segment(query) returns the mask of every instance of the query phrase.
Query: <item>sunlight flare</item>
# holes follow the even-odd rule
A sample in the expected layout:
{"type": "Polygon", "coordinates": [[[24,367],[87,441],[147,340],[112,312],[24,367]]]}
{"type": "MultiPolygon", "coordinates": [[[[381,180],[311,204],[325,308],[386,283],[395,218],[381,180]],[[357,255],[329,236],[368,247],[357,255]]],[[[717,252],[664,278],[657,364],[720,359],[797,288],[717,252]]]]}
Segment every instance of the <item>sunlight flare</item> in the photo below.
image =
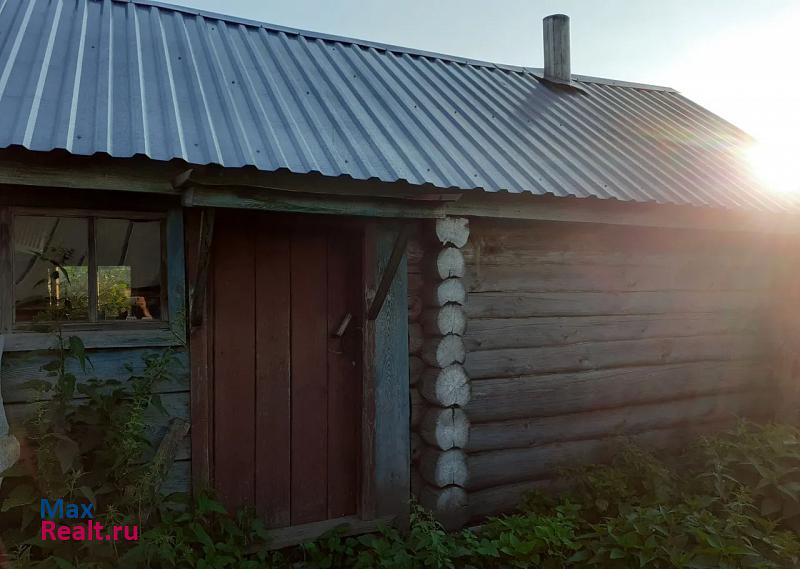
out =
{"type": "Polygon", "coordinates": [[[750,168],[757,179],[772,191],[783,194],[795,194],[800,195],[800,169],[798,165],[800,144],[789,144],[784,141],[778,142],[756,142],[747,150],[747,158],[750,168]]]}

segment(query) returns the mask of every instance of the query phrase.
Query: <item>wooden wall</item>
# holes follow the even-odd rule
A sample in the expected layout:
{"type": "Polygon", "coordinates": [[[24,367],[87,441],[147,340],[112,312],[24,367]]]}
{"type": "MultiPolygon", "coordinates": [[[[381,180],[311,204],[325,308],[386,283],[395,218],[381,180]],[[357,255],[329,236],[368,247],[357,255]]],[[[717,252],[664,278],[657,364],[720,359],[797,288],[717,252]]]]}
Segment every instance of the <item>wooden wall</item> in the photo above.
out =
{"type": "MultiPolygon", "coordinates": [[[[54,353],[45,351],[30,352],[7,352],[2,355],[2,367],[0,371],[3,399],[11,428],[11,432],[17,436],[25,450],[24,431],[24,419],[33,412],[38,393],[26,387],[25,383],[34,380],[51,380],[41,368],[54,359],[54,353]]],[[[166,433],[172,417],[189,418],[189,370],[188,357],[185,349],[181,348],[176,351],[176,360],[171,381],[163,383],[156,389],[166,410],[166,415],[155,409],[149,409],[147,416],[147,437],[157,445],[166,433]]],[[[110,348],[87,351],[92,365],[83,373],[75,361],[69,361],[69,369],[78,379],[78,384],[86,382],[89,378],[126,380],[132,374],[140,374],[144,368],[143,356],[159,348],[110,348]],[[126,369],[129,364],[133,371],[126,369]]],[[[174,463],[162,488],[163,493],[186,491],[190,488],[190,446],[188,435],[182,441],[174,463]]],[[[76,393],[76,398],[84,397],[76,393]]]]}
{"type": "Polygon", "coordinates": [[[513,508],[527,490],[557,486],[560,466],[605,460],[628,436],[656,449],[682,446],[692,433],[711,431],[730,424],[737,416],[768,417],[776,397],[771,385],[769,308],[775,285],[774,244],[768,238],[742,234],[541,222],[506,222],[472,219],[470,241],[465,248],[468,326],[464,339],[467,354],[464,366],[471,383],[471,398],[465,409],[470,425],[467,453],[469,512],[473,519],[513,508]]]}

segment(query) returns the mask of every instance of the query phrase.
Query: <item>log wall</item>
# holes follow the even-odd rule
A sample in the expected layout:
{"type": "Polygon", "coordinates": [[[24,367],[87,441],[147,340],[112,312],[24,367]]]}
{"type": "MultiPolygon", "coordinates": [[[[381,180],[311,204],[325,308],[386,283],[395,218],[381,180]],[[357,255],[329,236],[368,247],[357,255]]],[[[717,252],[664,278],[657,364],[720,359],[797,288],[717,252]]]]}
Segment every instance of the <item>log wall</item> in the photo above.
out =
{"type": "Polygon", "coordinates": [[[477,519],[514,508],[526,491],[559,487],[558,471],[561,467],[605,460],[627,439],[663,449],[678,448],[698,432],[709,432],[731,424],[739,416],[768,418],[775,404],[771,363],[772,349],[770,307],[777,280],[775,243],[769,238],[718,232],[688,231],[545,222],[518,222],[471,219],[469,243],[464,247],[467,328],[464,337],[466,374],[470,379],[471,397],[464,409],[469,426],[465,468],[470,518],[477,519]]]}

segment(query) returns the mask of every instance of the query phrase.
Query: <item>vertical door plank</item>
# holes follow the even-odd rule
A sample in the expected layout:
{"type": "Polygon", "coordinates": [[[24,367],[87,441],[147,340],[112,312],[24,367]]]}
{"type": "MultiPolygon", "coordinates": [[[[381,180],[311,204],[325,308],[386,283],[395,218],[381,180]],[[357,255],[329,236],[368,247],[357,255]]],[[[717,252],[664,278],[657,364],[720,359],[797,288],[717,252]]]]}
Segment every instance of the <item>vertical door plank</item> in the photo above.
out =
{"type": "Polygon", "coordinates": [[[292,329],[291,333],[292,401],[292,433],[291,452],[292,474],[291,521],[293,525],[323,520],[327,513],[327,371],[327,296],[326,292],[327,270],[327,251],[325,234],[315,233],[310,225],[296,225],[292,240],[291,269],[292,294],[291,305],[292,329]]]}
{"type": "Polygon", "coordinates": [[[361,383],[360,370],[361,364],[360,263],[360,242],[353,237],[332,232],[328,242],[328,485],[328,517],[332,518],[354,514],[356,510],[358,483],[361,383]],[[340,337],[335,335],[342,325],[346,315],[350,315],[349,324],[340,337]]]}
{"type": "Polygon", "coordinates": [[[254,453],[255,335],[254,308],[255,304],[254,243],[248,216],[237,213],[227,213],[217,218],[214,245],[214,378],[214,443],[215,451],[214,462],[215,484],[225,504],[230,508],[254,504],[254,453]]]}
{"type": "Polygon", "coordinates": [[[272,224],[269,229],[259,231],[256,240],[256,398],[256,471],[255,475],[256,509],[269,528],[287,527],[290,523],[291,469],[291,374],[290,320],[291,316],[290,237],[288,230],[272,224]]]}

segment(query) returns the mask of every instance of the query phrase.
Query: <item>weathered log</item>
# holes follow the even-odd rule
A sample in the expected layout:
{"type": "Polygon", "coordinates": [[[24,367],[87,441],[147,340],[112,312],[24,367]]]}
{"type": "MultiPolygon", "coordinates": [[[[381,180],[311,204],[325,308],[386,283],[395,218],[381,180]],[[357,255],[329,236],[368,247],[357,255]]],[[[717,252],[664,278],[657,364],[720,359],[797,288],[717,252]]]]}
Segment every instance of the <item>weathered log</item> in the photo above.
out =
{"type": "Polygon", "coordinates": [[[413,355],[409,357],[409,375],[410,385],[416,385],[420,380],[426,367],[425,362],[419,357],[413,355]]]}
{"type": "Polygon", "coordinates": [[[444,451],[430,447],[426,447],[421,454],[419,464],[419,470],[424,480],[435,487],[442,488],[450,485],[465,486],[468,479],[467,459],[465,453],[459,449],[453,449],[444,451]]]}
{"type": "Polygon", "coordinates": [[[408,345],[410,354],[417,354],[422,350],[425,342],[424,332],[421,323],[410,323],[408,326],[408,345]]]}
{"type": "Polygon", "coordinates": [[[410,390],[410,421],[412,429],[417,430],[424,415],[427,405],[424,399],[420,394],[418,389],[413,386],[410,390]]]}
{"type": "Polygon", "coordinates": [[[422,358],[428,365],[439,368],[443,368],[456,363],[464,363],[465,357],[465,351],[463,340],[460,336],[450,334],[450,335],[439,337],[430,337],[426,338],[422,351],[422,358]]]}
{"type": "Polygon", "coordinates": [[[562,479],[549,480],[549,479],[518,483],[493,487],[478,491],[470,492],[468,496],[469,521],[479,522],[488,517],[518,511],[525,497],[533,493],[554,494],[569,487],[566,479],[562,479]]]}
{"type": "Polygon", "coordinates": [[[432,447],[442,450],[449,450],[455,448],[465,448],[468,442],[470,427],[466,414],[461,408],[440,408],[432,407],[427,410],[420,426],[420,432],[423,439],[432,447]]]}
{"type": "Polygon", "coordinates": [[[470,381],[471,398],[466,407],[467,415],[473,423],[560,415],[682,398],[745,390],[753,387],[770,373],[765,362],[736,361],[732,362],[695,362],[675,365],[649,366],[538,376],[470,381]]]}
{"type": "MultiPolygon", "coordinates": [[[[761,321],[738,315],[701,313],[697,314],[660,314],[597,316],[508,318],[491,318],[472,321],[465,335],[465,344],[468,351],[561,345],[579,343],[607,341],[723,334],[760,333],[765,327],[761,321]]],[[[423,314],[422,322],[428,334],[426,318],[423,314]]]]}
{"type": "Polygon", "coordinates": [[[539,263],[487,264],[482,257],[479,264],[468,265],[466,275],[470,292],[524,291],[529,292],[591,291],[632,291],[677,290],[715,291],[728,290],[767,290],[773,279],[773,272],[766,270],[746,270],[746,264],[718,266],[713,258],[704,259],[704,266],[684,265],[663,266],[659,267],[644,266],[573,265],[567,264],[539,263]]]}
{"type": "Polygon", "coordinates": [[[450,303],[464,305],[466,300],[466,293],[462,279],[456,278],[449,278],[433,286],[426,289],[424,299],[427,306],[440,307],[450,303]]]}
{"type": "Polygon", "coordinates": [[[451,334],[464,335],[466,330],[467,320],[462,306],[455,304],[447,304],[441,307],[427,309],[423,312],[421,320],[424,330],[427,335],[434,336],[451,334]]]}
{"type": "Polygon", "coordinates": [[[416,322],[420,317],[423,311],[424,305],[423,301],[421,297],[416,295],[410,295],[408,298],[408,316],[409,322],[416,322]]]}
{"type": "Polygon", "coordinates": [[[466,268],[464,257],[460,249],[453,247],[444,247],[438,251],[435,257],[430,256],[426,263],[427,274],[434,280],[443,280],[449,278],[456,277],[460,278],[465,276],[466,268]]]}
{"type": "MultiPolygon", "coordinates": [[[[618,226],[583,223],[528,223],[493,219],[471,218],[470,231],[474,238],[464,247],[468,249],[475,243],[481,243],[482,257],[558,252],[614,255],[623,259],[644,254],[653,256],[680,255],[702,256],[706,258],[731,257],[741,260],[758,260],[774,250],[774,240],[756,239],[744,232],[733,232],[675,229],[629,226],[618,226]]],[[[642,264],[638,259],[634,264],[642,264]]]]}
{"type": "Polygon", "coordinates": [[[419,499],[422,506],[433,512],[437,520],[448,530],[454,530],[463,527],[467,521],[469,516],[468,495],[460,486],[449,486],[445,488],[435,488],[424,484],[420,491],[419,499]]]}
{"type": "Polygon", "coordinates": [[[648,449],[664,452],[670,452],[680,450],[701,435],[721,430],[734,424],[736,420],[725,420],[707,423],[695,423],[672,428],[649,431],[626,437],[615,437],[558,443],[529,448],[483,452],[469,455],[466,467],[470,477],[465,487],[471,491],[501,485],[547,478],[561,469],[584,464],[602,463],[607,461],[627,444],[633,443],[648,449]]]}
{"type": "Polygon", "coordinates": [[[509,292],[473,293],[465,307],[468,318],[518,318],[538,316],[584,316],[630,314],[699,313],[726,312],[732,314],[751,314],[768,305],[768,295],[746,291],[648,291],[644,292],[553,292],[545,293],[509,292]]]}
{"type": "Polygon", "coordinates": [[[526,418],[507,421],[473,424],[470,429],[467,450],[473,452],[530,447],[553,443],[633,434],[650,430],[667,428],[696,421],[704,422],[743,417],[762,417],[774,406],[775,396],[768,390],[722,394],[642,405],[634,404],[612,409],[567,414],[549,417],[526,418]]]}
{"type": "Polygon", "coordinates": [[[451,244],[459,248],[464,247],[468,241],[469,237],[469,221],[467,218],[445,217],[447,218],[437,219],[435,225],[436,236],[441,244],[451,244]]]}
{"type": "Polygon", "coordinates": [[[722,361],[738,359],[754,359],[768,354],[767,337],[752,335],[731,335],[665,338],[570,344],[562,346],[551,346],[470,352],[466,358],[465,369],[471,379],[510,377],[544,373],[567,372],[618,367],[679,363],[694,361],[722,361]]]}
{"type": "Polygon", "coordinates": [[[460,364],[454,364],[443,368],[427,368],[422,375],[422,382],[420,389],[422,396],[431,403],[439,407],[466,406],[470,399],[470,390],[469,379],[460,364]]]}

